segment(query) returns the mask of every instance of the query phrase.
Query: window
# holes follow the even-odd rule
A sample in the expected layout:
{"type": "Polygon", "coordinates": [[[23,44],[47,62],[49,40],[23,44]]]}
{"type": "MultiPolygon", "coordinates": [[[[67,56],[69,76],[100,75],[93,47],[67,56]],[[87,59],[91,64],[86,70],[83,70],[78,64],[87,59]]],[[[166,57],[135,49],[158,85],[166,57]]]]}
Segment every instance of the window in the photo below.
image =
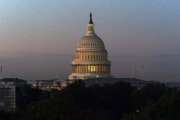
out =
{"type": "Polygon", "coordinates": [[[88,67],[88,71],[91,72],[96,72],[96,66],[94,65],[89,65],[88,67]]]}

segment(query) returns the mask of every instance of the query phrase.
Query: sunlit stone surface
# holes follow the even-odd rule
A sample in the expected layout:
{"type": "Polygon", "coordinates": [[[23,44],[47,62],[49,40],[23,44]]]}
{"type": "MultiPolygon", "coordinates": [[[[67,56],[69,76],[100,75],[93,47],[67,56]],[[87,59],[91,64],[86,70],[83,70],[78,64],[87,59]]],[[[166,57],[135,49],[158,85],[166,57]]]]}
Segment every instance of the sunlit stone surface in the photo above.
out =
{"type": "Polygon", "coordinates": [[[108,54],[104,44],[102,40],[96,34],[94,29],[94,25],[92,20],[92,16],[90,13],[90,20],[88,25],[86,34],[82,38],[79,46],[76,50],[74,58],[72,62],[72,72],[69,76],[69,78],[70,80],[81,79],[85,80],[83,79],[106,77],[110,77],[111,71],[111,65],[109,60],[108,59],[108,54]]]}

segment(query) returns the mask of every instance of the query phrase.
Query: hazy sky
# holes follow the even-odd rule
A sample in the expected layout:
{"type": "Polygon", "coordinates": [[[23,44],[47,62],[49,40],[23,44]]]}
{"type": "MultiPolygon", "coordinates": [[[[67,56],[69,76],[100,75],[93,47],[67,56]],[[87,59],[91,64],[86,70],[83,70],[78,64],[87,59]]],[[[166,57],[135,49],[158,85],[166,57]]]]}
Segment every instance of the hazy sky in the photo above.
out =
{"type": "MultiPolygon", "coordinates": [[[[7,66],[7,72],[9,71],[8,75],[18,76],[29,79],[41,79],[50,78],[58,74],[68,74],[70,68],[68,64],[64,65],[64,60],[66,64],[71,62],[71,57],[78,43],[80,38],[85,32],[89,17],[89,13],[93,11],[93,16],[96,27],[97,34],[102,38],[105,43],[110,55],[110,59],[121,66],[119,60],[124,59],[123,56],[150,56],[155,57],[163,55],[171,56],[172,55],[179,56],[180,46],[180,0],[0,0],[0,61],[7,66]],[[63,66],[68,69],[63,72],[63,66]],[[22,72],[23,76],[19,75],[20,70],[22,72]],[[51,67],[50,71],[44,69],[51,67]],[[35,63],[32,65],[26,66],[31,63],[35,63]],[[67,55],[67,59],[63,58],[67,55]],[[56,72],[60,69],[60,73],[56,72]],[[63,57],[61,60],[61,54],[63,57]]],[[[123,71],[123,69],[113,68],[114,71],[123,71]]],[[[166,63],[159,67],[163,70],[168,68],[163,68],[166,63]]],[[[157,77],[157,80],[163,76],[163,72],[162,71],[162,75],[157,77]]],[[[179,57],[173,59],[179,60],[179,57]]],[[[179,65],[177,61],[176,67],[179,65]]],[[[124,72],[116,72],[120,74],[124,72]]],[[[162,57],[163,60],[167,58],[162,57]]],[[[170,64],[171,60],[167,62],[170,64]]],[[[179,75],[178,79],[180,79],[180,73],[179,75]]],[[[179,70],[180,66],[176,69],[179,70]]]]}

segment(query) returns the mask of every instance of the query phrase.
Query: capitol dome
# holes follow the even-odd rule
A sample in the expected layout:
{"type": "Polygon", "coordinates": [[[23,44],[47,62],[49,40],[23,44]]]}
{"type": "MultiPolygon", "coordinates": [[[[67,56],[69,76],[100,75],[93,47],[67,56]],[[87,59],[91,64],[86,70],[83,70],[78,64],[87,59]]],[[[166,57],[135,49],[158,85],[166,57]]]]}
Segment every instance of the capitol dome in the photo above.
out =
{"type": "Polygon", "coordinates": [[[104,51],[105,47],[103,41],[95,34],[93,35],[91,35],[87,36],[87,35],[83,37],[82,38],[80,42],[79,48],[84,49],[90,48],[93,49],[103,49],[104,51]]]}
{"type": "Polygon", "coordinates": [[[94,24],[92,18],[92,14],[90,14],[90,20],[88,25],[86,34],[81,38],[80,43],[77,49],[76,49],[74,58],[72,62],[72,72],[69,76],[70,81],[71,80],[78,79],[86,79],[95,78],[110,77],[110,73],[111,71],[110,66],[111,68],[110,62],[108,59],[108,54],[103,41],[102,42],[101,38],[96,35],[94,28],[94,24]]]}

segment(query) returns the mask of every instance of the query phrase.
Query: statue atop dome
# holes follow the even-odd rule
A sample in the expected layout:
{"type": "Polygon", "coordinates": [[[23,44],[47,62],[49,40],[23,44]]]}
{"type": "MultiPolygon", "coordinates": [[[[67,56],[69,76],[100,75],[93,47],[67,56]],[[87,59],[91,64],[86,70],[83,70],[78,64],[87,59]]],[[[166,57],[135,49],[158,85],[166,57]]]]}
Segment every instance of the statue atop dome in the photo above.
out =
{"type": "Polygon", "coordinates": [[[90,13],[90,17],[89,24],[93,24],[92,15],[92,13],[90,13]]]}

